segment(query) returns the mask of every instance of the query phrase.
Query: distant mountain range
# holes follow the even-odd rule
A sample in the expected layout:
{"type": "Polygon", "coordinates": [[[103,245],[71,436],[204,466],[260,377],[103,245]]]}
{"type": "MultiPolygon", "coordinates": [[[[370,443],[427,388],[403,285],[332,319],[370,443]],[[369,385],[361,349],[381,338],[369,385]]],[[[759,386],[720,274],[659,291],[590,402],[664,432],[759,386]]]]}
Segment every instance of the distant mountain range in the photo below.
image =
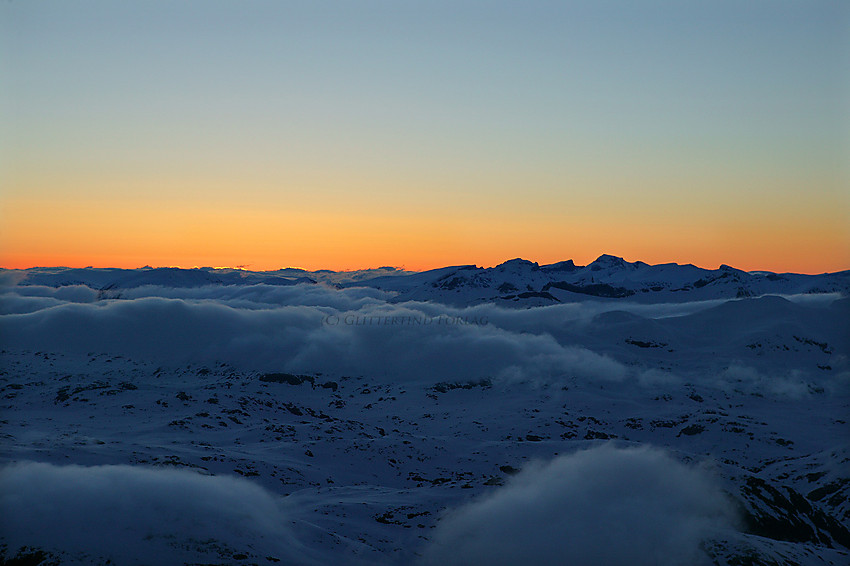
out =
{"type": "Polygon", "coordinates": [[[420,272],[405,271],[391,267],[354,271],[337,272],[328,270],[308,271],[295,268],[261,272],[224,268],[142,268],[138,269],[41,267],[22,270],[2,270],[20,285],[40,285],[53,287],[84,285],[106,293],[146,286],[185,288],[220,285],[289,285],[322,283],[340,287],[367,286],[394,293],[396,301],[431,301],[460,306],[487,302],[525,307],[598,299],[611,300],[624,299],[645,303],[739,298],[775,294],[837,293],[850,295],[850,270],[817,275],[744,271],[725,265],[713,270],[673,263],[653,265],[642,262],[629,262],[613,255],[603,255],[586,266],[578,266],[571,260],[545,265],[521,259],[512,259],[490,269],[471,265],[451,266],[420,272]]]}

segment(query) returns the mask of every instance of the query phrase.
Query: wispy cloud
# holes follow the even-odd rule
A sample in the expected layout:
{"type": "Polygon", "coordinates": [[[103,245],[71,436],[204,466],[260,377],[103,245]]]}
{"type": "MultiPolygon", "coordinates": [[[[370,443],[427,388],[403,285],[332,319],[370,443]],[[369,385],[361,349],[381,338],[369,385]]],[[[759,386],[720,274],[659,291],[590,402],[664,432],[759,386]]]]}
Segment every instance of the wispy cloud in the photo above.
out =
{"type": "Polygon", "coordinates": [[[595,564],[639,566],[645,565],[710,564],[700,549],[700,542],[719,530],[731,527],[733,520],[732,510],[718,482],[704,469],[684,465],[658,449],[603,446],[560,457],[548,463],[530,466],[493,494],[460,507],[442,519],[421,563],[425,565],[443,565],[488,564],[498,566],[581,564],[595,564]]]}
{"type": "Polygon", "coordinates": [[[238,554],[266,556],[270,554],[293,564],[317,564],[289,531],[292,515],[280,498],[241,478],[202,475],[191,471],[118,465],[87,467],[74,465],[66,466],[27,462],[0,469],[0,530],[4,542],[13,551],[23,546],[63,551],[83,563],[101,563],[105,558],[119,564],[180,564],[203,556],[212,561],[231,560],[238,554]]]}

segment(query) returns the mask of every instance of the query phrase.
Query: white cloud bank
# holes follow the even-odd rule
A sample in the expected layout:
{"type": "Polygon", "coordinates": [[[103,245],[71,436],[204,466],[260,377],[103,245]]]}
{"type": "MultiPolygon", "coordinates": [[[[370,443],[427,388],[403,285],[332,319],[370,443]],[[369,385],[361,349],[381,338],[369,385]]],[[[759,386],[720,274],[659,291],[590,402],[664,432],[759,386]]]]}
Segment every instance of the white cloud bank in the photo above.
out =
{"type": "MultiPolygon", "coordinates": [[[[167,365],[228,363],[246,371],[322,372],[331,375],[363,375],[391,381],[426,380],[512,379],[564,383],[574,379],[619,382],[631,377],[645,387],[677,387],[682,380],[671,372],[635,365],[636,348],[626,342],[631,338],[662,343],[676,357],[693,350],[695,344],[719,361],[711,370],[720,376],[711,385],[756,388],[759,393],[774,395],[808,395],[810,377],[799,367],[758,367],[775,380],[744,378],[723,366],[724,351],[733,356],[752,353],[741,345],[767,340],[773,331],[800,335],[834,347],[837,354],[847,351],[842,315],[847,311],[846,301],[825,296],[801,306],[779,299],[751,303],[738,301],[641,305],[623,302],[587,302],[523,309],[484,304],[462,308],[427,302],[392,303],[393,294],[367,287],[337,289],[320,283],[285,286],[257,285],[186,288],[145,287],[116,291],[123,299],[100,300],[97,292],[87,287],[6,286],[0,293],[0,339],[5,347],[38,351],[121,354],[167,365]],[[782,377],[783,387],[776,386],[775,375],[782,377]],[[730,319],[738,322],[730,331],[730,319]]],[[[828,363],[836,375],[846,370],[845,358],[836,355],[830,360],[810,358],[807,371],[828,363]]],[[[815,381],[828,381],[830,375],[816,369],[815,381]]],[[[783,338],[795,347],[799,344],[789,335],[783,338]]]]}
{"type": "Polygon", "coordinates": [[[181,564],[203,557],[214,563],[226,562],[241,553],[263,557],[270,555],[292,564],[318,564],[288,530],[292,519],[279,498],[242,478],[206,476],[191,471],[118,465],[87,467],[73,465],[65,466],[27,462],[0,469],[0,541],[7,545],[12,555],[23,546],[63,552],[65,559],[85,563],[98,563],[107,559],[117,564],[181,564]]]}
{"type": "Polygon", "coordinates": [[[709,564],[708,558],[700,549],[700,541],[721,529],[730,528],[733,519],[730,505],[711,474],[698,468],[685,466],[659,450],[651,448],[618,448],[604,446],[560,457],[547,464],[530,466],[489,497],[474,501],[448,514],[440,523],[420,564],[428,566],[486,564],[493,566],[552,565],[661,566],[709,564]]]}
{"type": "Polygon", "coordinates": [[[0,334],[7,347],[60,352],[105,352],[176,364],[226,362],[247,370],[305,372],[320,372],[336,375],[365,375],[396,380],[423,379],[434,381],[505,377],[539,379],[565,376],[621,381],[628,373],[622,365],[609,358],[580,347],[560,344],[549,333],[512,331],[485,322],[471,324],[457,320],[463,313],[419,303],[396,305],[377,301],[368,293],[336,300],[353,303],[351,310],[339,310],[333,307],[293,304],[271,308],[241,308],[211,300],[168,299],[155,297],[82,303],[65,303],[38,311],[0,316],[0,334]]]}

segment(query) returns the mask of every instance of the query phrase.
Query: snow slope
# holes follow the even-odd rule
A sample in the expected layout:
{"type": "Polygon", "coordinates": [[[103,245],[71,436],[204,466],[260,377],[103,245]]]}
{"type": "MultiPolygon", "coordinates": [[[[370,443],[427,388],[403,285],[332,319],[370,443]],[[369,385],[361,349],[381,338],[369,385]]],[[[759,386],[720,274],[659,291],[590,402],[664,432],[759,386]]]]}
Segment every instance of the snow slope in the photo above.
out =
{"type": "Polygon", "coordinates": [[[751,274],[727,268],[711,271],[688,266],[651,266],[604,256],[589,266],[539,266],[518,259],[487,270],[471,266],[347,281],[341,276],[208,270],[69,270],[52,268],[3,273],[0,291],[0,460],[0,546],[5,560],[27,559],[34,564],[683,564],[846,564],[850,559],[850,435],[846,419],[850,402],[850,304],[847,272],[819,276],[751,274]]]}

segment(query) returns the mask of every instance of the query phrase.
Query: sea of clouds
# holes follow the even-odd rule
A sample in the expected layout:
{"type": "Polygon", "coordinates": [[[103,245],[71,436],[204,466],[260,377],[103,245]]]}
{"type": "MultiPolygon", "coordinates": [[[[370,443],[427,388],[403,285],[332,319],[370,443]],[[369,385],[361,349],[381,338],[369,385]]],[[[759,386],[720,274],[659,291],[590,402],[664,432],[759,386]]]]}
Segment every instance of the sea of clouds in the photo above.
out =
{"type": "MultiPolygon", "coordinates": [[[[54,287],[18,285],[9,280],[0,290],[0,337],[7,348],[41,351],[119,354],[173,365],[227,363],[245,371],[279,371],[341,375],[367,375],[374,379],[436,381],[482,379],[546,382],[577,380],[617,383],[629,380],[648,386],[673,385],[683,381],[675,372],[637,366],[606,351],[604,329],[626,323],[654,333],[659,321],[695,318],[709,312],[705,336],[725,332],[724,300],[649,305],[615,301],[590,301],[525,309],[483,304],[460,308],[429,302],[393,302],[394,294],[368,287],[337,288],[323,284],[218,286],[192,288],[142,287],[104,293],[81,285],[54,287]]],[[[766,378],[757,370],[737,361],[732,369],[718,367],[711,380],[778,393],[806,394],[808,376],[790,371],[766,378]],[[777,378],[791,383],[776,386],[777,378]]],[[[829,305],[843,303],[833,295],[763,305],[762,310],[791,305],[810,318],[824,315],[837,316],[829,305]]]]}

